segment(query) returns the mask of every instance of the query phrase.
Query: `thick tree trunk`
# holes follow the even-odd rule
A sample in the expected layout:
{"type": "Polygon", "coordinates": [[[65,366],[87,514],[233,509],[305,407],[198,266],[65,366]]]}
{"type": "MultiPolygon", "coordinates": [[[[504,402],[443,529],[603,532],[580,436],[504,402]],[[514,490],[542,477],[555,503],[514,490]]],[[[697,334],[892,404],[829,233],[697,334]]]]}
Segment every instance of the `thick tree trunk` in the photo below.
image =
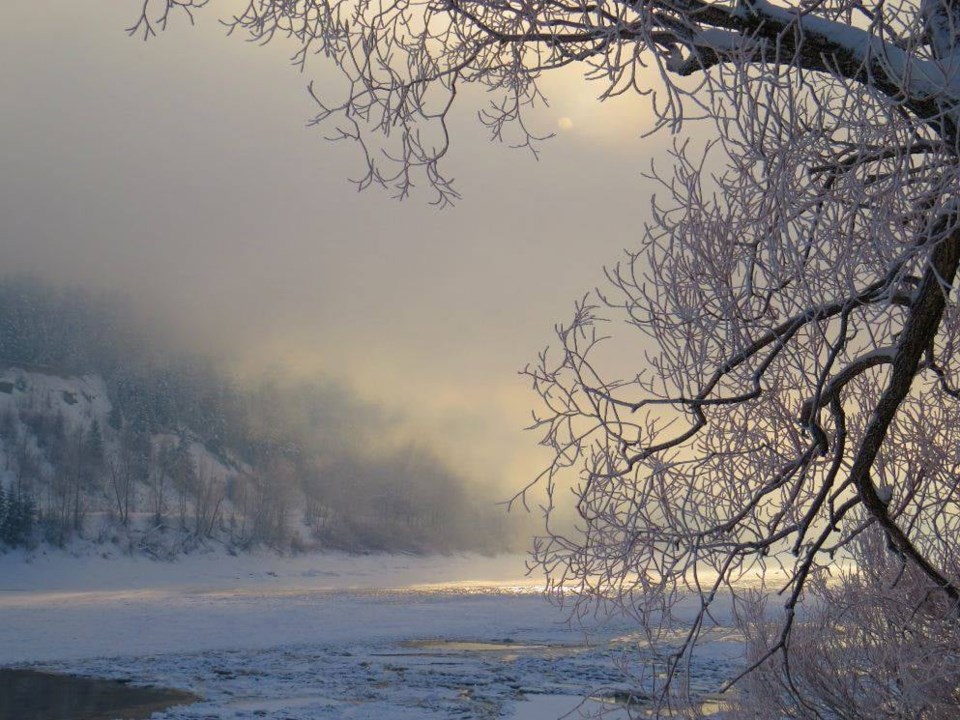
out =
{"type": "Polygon", "coordinates": [[[956,230],[934,248],[899,341],[888,386],[880,397],[859,449],[856,454],[850,476],[866,508],[888,534],[892,543],[930,577],[960,609],[960,589],[935,568],[930,561],[917,550],[906,535],[887,514],[887,506],[878,495],[870,476],[871,469],[899,407],[909,392],[924,352],[933,344],[943,316],[946,300],[960,263],[960,230],[956,230]]]}

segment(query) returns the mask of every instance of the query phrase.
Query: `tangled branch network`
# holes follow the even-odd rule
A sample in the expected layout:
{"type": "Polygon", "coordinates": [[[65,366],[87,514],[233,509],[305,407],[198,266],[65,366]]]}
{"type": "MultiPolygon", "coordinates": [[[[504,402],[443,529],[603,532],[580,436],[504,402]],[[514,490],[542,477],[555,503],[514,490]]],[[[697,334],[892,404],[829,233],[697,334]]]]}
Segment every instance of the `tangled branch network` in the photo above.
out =
{"type": "MultiPolygon", "coordinates": [[[[359,185],[383,185],[404,198],[418,182],[432,189],[442,206],[458,196],[442,165],[451,142],[447,121],[463,87],[480,87],[490,102],[478,115],[493,137],[537,151],[540,140],[526,119],[543,97],[539,84],[546,74],[574,65],[601,88],[601,98],[627,93],[648,94],[657,130],[680,134],[690,123],[708,123],[710,142],[674,142],[672,170],[649,175],[661,187],[635,250],[608,271],[609,285],[578,305],[573,321],[557,329],[558,345],[525,370],[542,401],[534,420],[555,460],[516,500],[538,486],[546,490],[547,528],[534,553],[558,596],[573,597],[580,612],[606,604],[633,615],[657,638],[680,597],[697,597],[700,611],[680,642],[671,645],[656,681],[665,699],[695,648],[717,594],[775,567],[786,612],[751,669],[788,652],[805,588],[863,538],[879,529],[892,554],[956,614],[960,613],[960,557],[957,552],[960,428],[957,418],[960,324],[955,285],[960,253],[958,165],[960,142],[960,4],[950,0],[897,1],[807,0],[786,7],[761,0],[252,0],[227,21],[229,29],[264,43],[281,36],[294,43],[294,61],[303,67],[315,54],[330,58],[347,78],[347,92],[336,102],[317,93],[317,123],[334,128],[331,137],[357,141],[365,164],[359,185]],[[635,373],[609,370],[619,339],[640,335],[652,349],[635,373]],[[567,505],[575,511],[575,528],[555,521],[567,505]]],[[[133,31],[147,36],[174,11],[194,12],[203,0],[148,0],[133,31]]]]}

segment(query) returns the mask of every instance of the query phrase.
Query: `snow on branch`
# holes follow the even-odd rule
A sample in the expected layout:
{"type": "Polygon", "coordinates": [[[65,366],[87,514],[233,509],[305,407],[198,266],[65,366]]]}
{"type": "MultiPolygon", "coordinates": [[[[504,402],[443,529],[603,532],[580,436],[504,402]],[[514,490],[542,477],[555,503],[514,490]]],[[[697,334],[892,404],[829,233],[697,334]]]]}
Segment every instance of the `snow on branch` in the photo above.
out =
{"type": "Polygon", "coordinates": [[[553,460],[516,500],[541,487],[547,524],[534,555],[559,599],[573,591],[575,613],[612,608],[635,617],[652,639],[664,639],[675,605],[690,597],[700,605],[695,620],[661,657],[667,669],[653,678],[663,703],[671,703],[719,592],[742,597],[741,580],[776,576],[784,613],[754,655],[758,671],[779,656],[786,666],[800,608],[810,587],[820,587],[839,554],[860,552],[865,537],[877,530],[917,584],[956,617],[960,614],[960,499],[956,478],[960,465],[956,402],[960,394],[960,321],[955,284],[960,257],[960,20],[952,0],[805,0],[788,7],[761,0],[299,0],[249,0],[227,25],[263,43],[281,35],[293,44],[295,63],[305,68],[315,55],[326,55],[343,70],[346,92],[338,98],[316,89],[317,123],[360,145],[364,164],[359,186],[382,185],[404,198],[424,180],[442,205],[457,198],[442,165],[451,145],[449,113],[476,86],[490,103],[477,114],[494,138],[538,152],[543,138],[532,125],[529,111],[545,101],[539,84],[545,73],[579,67],[605,98],[629,92],[649,96],[657,129],[678,133],[697,120],[701,142],[674,138],[670,170],[648,169],[658,189],[636,248],[607,272],[607,285],[577,304],[571,322],[557,328],[556,346],[524,371],[542,402],[532,422],[553,460]],[[558,522],[565,512],[577,519],[573,527],[558,522]]]}
{"type": "MultiPolygon", "coordinates": [[[[320,109],[315,122],[330,129],[329,137],[361,143],[365,170],[357,181],[361,187],[381,184],[405,198],[419,179],[434,189],[441,205],[457,198],[442,166],[449,147],[448,118],[460,88],[475,85],[487,91],[490,102],[478,115],[493,137],[537,152],[546,135],[538,133],[527,116],[545,100],[539,86],[542,75],[569,66],[581,67],[586,77],[601,85],[601,98],[631,92],[652,95],[659,125],[675,128],[704,109],[705,96],[735,91],[744,77],[758,74],[771,83],[799,73],[819,72],[828,88],[836,79],[851,82],[916,116],[956,144],[956,106],[960,96],[959,61],[947,39],[951,21],[925,1],[923,11],[904,0],[869,5],[851,0],[810,0],[789,8],[761,0],[718,1],[694,0],[409,0],[397,3],[379,0],[248,0],[227,22],[228,29],[263,43],[280,37],[291,46],[294,63],[304,70],[316,55],[331,59],[343,71],[347,91],[339,96],[330,89],[314,92],[320,109]],[[692,85],[683,79],[691,74],[703,77],[692,85]]],[[[150,36],[176,9],[190,14],[206,0],[149,0],[131,31],[150,36]]]]}

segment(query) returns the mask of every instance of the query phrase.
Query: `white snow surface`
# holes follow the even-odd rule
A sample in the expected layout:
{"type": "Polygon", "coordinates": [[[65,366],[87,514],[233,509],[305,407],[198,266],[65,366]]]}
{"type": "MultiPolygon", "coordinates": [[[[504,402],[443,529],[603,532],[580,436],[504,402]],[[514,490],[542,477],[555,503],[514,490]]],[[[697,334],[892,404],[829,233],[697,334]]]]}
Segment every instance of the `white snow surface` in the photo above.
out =
{"type": "MultiPolygon", "coordinates": [[[[523,556],[420,557],[400,555],[356,556],[334,553],[281,557],[269,553],[235,556],[218,553],[186,556],[175,562],[157,562],[139,558],[10,553],[0,557],[0,666],[39,668],[179,688],[201,696],[200,702],[154,714],[155,720],[205,720],[271,718],[276,720],[486,718],[544,719],[596,711],[600,703],[582,698],[611,691],[638,691],[617,667],[625,652],[644,653],[632,636],[633,628],[625,619],[597,619],[588,630],[568,625],[565,611],[548,603],[540,593],[541,579],[526,576],[523,556]]],[[[719,627],[694,666],[697,688],[709,693],[739,664],[742,642],[719,627]]]]}
{"type": "Polygon", "coordinates": [[[61,413],[69,428],[85,427],[95,419],[104,424],[111,408],[103,378],[97,375],[65,376],[50,373],[29,371],[14,367],[0,368],[0,381],[17,384],[25,389],[16,393],[0,393],[0,410],[16,407],[18,399],[26,393],[29,403],[36,407],[61,413]]]}

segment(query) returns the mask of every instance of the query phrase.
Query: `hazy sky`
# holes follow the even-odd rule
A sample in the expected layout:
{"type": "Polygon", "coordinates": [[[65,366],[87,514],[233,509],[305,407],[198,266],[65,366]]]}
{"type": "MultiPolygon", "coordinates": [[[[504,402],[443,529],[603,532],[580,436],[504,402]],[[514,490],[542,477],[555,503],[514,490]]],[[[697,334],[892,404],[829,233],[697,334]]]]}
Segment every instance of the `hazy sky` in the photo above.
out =
{"type": "Polygon", "coordinates": [[[336,76],[318,61],[305,77],[289,66],[283,46],[262,48],[225,35],[217,23],[217,2],[200,14],[197,28],[181,22],[146,45],[123,32],[138,10],[135,0],[5,0],[0,35],[0,250],[3,272],[27,272],[52,280],[125,291],[142,313],[173,327],[191,348],[223,355],[242,371],[279,367],[302,375],[319,374],[340,380],[363,398],[407,417],[406,432],[457,463],[465,472],[503,487],[522,484],[541,463],[533,434],[520,432],[535,401],[517,371],[551,340],[553,323],[569,318],[574,301],[602,279],[602,265],[616,260],[622,248],[636,244],[652,191],[640,175],[665,139],[639,140],[649,125],[643,100],[630,99],[601,105],[593,98],[602,90],[569,72],[547,84],[553,107],[541,114],[541,129],[558,132],[537,163],[526,153],[489,143],[468,107],[457,117],[450,170],[464,196],[455,208],[437,211],[422,196],[400,203],[377,190],[358,193],[347,180],[359,166],[355,147],[328,144],[304,123],[314,113],[305,82],[317,77],[320,91],[336,76]]]}

